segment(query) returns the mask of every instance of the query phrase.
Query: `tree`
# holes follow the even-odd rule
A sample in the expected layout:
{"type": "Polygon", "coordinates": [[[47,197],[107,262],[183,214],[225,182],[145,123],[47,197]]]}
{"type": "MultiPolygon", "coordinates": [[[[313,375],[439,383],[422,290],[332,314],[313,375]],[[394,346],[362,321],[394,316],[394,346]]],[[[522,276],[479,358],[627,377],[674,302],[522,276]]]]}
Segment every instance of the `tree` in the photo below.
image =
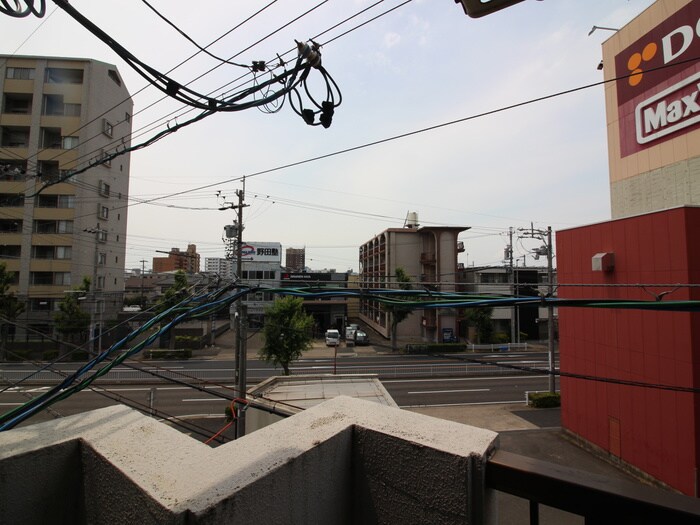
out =
{"type": "MultiPolygon", "coordinates": [[[[406,319],[411,312],[409,307],[398,304],[394,304],[392,305],[387,305],[387,309],[391,312],[391,339],[392,351],[396,351],[398,348],[397,335],[397,328],[399,323],[406,319]]],[[[411,278],[402,267],[397,267],[395,270],[395,278],[400,289],[405,290],[411,290],[411,278]]]]}
{"type": "Polygon", "coordinates": [[[56,329],[63,337],[67,342],[74,343],[86,333],[89,329],[91,320],[91,316],[81,308],[79,300],[85,298],[90,288],[91,281],[88,277],[84,277],[81,285],[75,288],[62,299],[59,304],[59,310],[54,316],[54,320],[56,329]]]}
{"type": "MultiPolygon", "coordinates": [[[[168,288],[162,297],[158,301],[154,309],[156,314],[160,314],[175,306],[182,301],[184,292],[188,286],[187,277],[186,273],[179,269],[174,275],[174,282],[172,286],[168,288]]],[[[176,339],[172,328],[167,340],[169,349],[174,349],[176,339]]],[[[170,314],[167,319],[164,319],[162,325],[166,324],[173,318],[170,314]]],[[[162,340],[166,340],[164,337],[162,340]]]]}
{"type": "Polygon", "coordinates": [[[168,288],[162,297],[158,301],[155,308],[155,312],[159,314],[171,308],[179,303],[183,299],[182,292],[188,287],[187,276],[184,271],[178,270],[174,275],[174,282],[172,286],[168,288]]]}
{"type": "Polygon", "coordinates": [[[15,321],[25,310],[25,306],[9,289],[14,280],[14,275],[6,271],[6,267],[5,263],[0,263],[0,360],[6,360],[8,338],[15,321]]]}
{"type": "Polygon", "coordinates": [[[478,344],[488,344],[493,341],[494,331],[492,318],[493,308],[491,307],[479,307],[465,310],[465,316],[470,326],[474,326],[476,330],[477,340],[478,344]]]}
{"type": "Polygon", "coordinates": [[[289,364],[300,357],[304,351],[311,347],[312,337],[311,332],[314,318],[303,310],[303,299],[295,297],[288,296],[277,300],[265,312],[265,320],[263,330],[264,344],[259,353],[261,358],[276,365],[282,366],[285,375],[289,375],[289,364]]]}

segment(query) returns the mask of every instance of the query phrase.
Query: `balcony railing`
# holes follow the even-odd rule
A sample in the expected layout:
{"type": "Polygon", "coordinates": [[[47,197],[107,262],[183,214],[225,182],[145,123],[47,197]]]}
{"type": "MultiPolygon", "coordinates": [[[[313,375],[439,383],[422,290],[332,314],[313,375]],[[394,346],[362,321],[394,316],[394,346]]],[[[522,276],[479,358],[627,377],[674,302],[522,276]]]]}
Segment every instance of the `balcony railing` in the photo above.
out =
{"type": "Polygon", "coordinates": [[[700,524],[700,500],[662,489],[610,478],[503,451],[497,451],[486,465],[486,487],[529,500],[529,524],[539,525],[539,506],[544,505],[584,517],[586,525],[618,523],[651,524],[700,524]]]}

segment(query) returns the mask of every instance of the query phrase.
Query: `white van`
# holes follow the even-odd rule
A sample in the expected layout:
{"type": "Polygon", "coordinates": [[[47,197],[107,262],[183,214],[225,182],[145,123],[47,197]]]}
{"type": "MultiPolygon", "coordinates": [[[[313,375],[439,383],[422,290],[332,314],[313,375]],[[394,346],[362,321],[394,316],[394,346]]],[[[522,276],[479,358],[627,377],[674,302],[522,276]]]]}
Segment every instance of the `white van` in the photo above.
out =
{"type": "Polygon", "coordinates": [[[328,329],[325,334],[326,346],[338,346],[340,342],[340,332],[336,329],[328,329]]]}

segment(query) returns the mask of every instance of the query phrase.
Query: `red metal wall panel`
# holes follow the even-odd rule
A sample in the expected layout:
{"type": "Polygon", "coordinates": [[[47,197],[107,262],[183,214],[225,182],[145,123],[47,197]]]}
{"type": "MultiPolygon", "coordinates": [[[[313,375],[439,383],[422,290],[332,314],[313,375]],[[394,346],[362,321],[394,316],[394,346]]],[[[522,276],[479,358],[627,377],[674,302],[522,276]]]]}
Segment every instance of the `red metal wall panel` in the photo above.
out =
{"type": "MultiPolygon", "coordinates": [[[[652,476],[687,494],[695,495],[700,442],[700,394],[674,390],[673,387],[700,388],[700,313],[572,308],[559,308],[562,423],[566,428],[652,476]],[[624,385],[618,381],[635,381],[649,386],[624,385]],[[566,377],[567,373],[590,376],[586,379],[566,377]]],[[[653,299],[668,291],[661,301],[700,299],[700,288],[674,287],[678,283],[700,284],[700,208],[684,207],[557,232],[558,292],[561,298],[653,299]],[[615,253],[615,269],[611,272],[593,272],[591,258],[601,251],[615,253]]]]}

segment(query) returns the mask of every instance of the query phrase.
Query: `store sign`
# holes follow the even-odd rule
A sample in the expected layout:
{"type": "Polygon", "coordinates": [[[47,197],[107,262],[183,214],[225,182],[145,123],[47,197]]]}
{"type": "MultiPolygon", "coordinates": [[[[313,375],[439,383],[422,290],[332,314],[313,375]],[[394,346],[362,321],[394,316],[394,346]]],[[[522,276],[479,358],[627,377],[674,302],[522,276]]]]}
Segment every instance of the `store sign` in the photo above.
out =
{"type": "Polygon", "coordinates": [[[281,262],[281,243],[248,243],[241,246],[241,260],[245,261],[264,262],[281,262]]]}
{"type": "Polygon", "coordinates": [[[619,79],[616,83],[620,123],[621,153],[623,157],[640,151],[663,139],[677,136],[679,132],[697,127],[699,111],[698,76],[700,68],[696,59],[700,54],[700,1],[694,0],[662,22],[615,57],[615,74],[619,79]]]}

